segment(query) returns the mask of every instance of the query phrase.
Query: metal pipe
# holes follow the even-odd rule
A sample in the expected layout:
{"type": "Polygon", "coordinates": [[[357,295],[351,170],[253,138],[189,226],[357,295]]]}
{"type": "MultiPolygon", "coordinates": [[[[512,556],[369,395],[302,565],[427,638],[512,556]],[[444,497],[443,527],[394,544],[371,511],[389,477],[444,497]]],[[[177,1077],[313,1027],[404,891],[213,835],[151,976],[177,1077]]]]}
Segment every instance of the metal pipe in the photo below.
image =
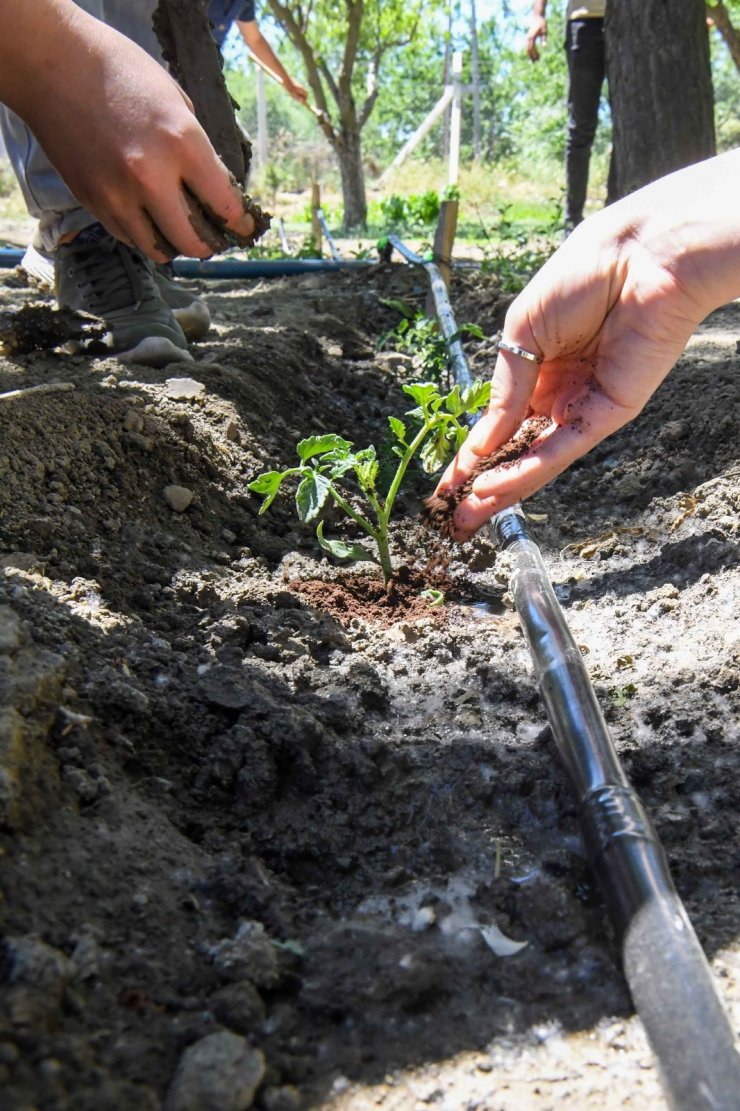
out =
{"type": "MultiPolygon", "coordinates": [[[[624,772],[584,664],[550,582],[544,561],[528,530],[520,505],[497,514],[489,526],[494,543],[515,556],[510,588],[526,638],[553,735],[577,801],[584,842],[589,860],[604,892],[609,913],[621,943],[624,973],[635,1005],[658,1061],[669,1104],[677,1111],[738,1111],[740,1107],[740,1060],[734,1044],[733,1033],[713,981],[711,970],[670,876],[668,864],[654,827],[624,772]]],[[[430,276],[441,328],[449,343],[455,379],[463,386],[471,381],[444,283],[436,280],[439,268],[410,251],[394,235],[388,239],[410,263],[424,266],[430,276]]]]}
{"type": "Polygon", "coordinates": [[[328,244],[333,259],[337,261],[341,260],[341,256],[329,229],[323,210],[320,206],[316,211],[316,215],[328,244]]]}
{"type": "MultiPolygon", "coordinates": [[[[235,279],[253,279],[286,276],[319,272],[331,272],[348,269],[357,269],[378,264],[374,259],[297,259],[293,258],[279,259],[215,259],[203,260],[179,258],[172,263],[177,277],[230,280],[235,279]]],[[[15,248],[0,248],[0,268],[12,269],[20,265],[25,251],[15,248]]]]}

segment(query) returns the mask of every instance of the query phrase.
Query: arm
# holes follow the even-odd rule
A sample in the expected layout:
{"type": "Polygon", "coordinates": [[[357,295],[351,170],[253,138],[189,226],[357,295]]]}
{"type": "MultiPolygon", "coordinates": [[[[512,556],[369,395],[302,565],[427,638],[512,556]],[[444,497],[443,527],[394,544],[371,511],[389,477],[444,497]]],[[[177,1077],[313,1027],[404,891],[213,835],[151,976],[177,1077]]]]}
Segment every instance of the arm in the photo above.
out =
{"type": "Polygon", "coordinates": [[[87,208],[121,241],[132,243],[157,261],[167,261],[175,252],[202,258],[213,254],[215,235],[208,230],[203,211],[239,236],[250,236],[255,226],[244,210],[242,195],[195,118],[186,97],[164,69],[130,40],[87,14],[71,0],[0,0],[0,99],[28,123],[48,157],[81,205],[87,208]]]}
{"type": "Polygon", "coordinates": [[[534,493],[596,444],[636,416],[681,355],[690,336],[708,313],[740,295],[740,148],[664,177],[587,219],[571,235],[510,306],[503,330],[506,339],[544,358],[540,366],[501,350],[494,371],[490,409],[473,430],[438,486],[440,493],[463,485],[477,466],[516,433],[529,416],[548,416],[550,423],[519,460],[481,474],[474,480],[471,494],[460,502],[454,517],[456,536],[462,540],[476,531],[491,515],[534,493]]]}
{"type": "Polygon", "coordinates": [[[547,25],[546,16],[547,0],[535,0],[530,26],[526,41],[526,50],[528,55],[533,62],[539,60],[540,55],[536,41],[540,40],[542,47],[546,47],[547,37],[547,25]]]}
{"type": "Polygon", "coordinates": [[[301,103],[306,103],[308,96],[307,90],[300,85],[294,82],[260,31],[256,20],[236,21],[247,48],[253,56],[276,75],[288,93],[296,100],[301,103]]]}

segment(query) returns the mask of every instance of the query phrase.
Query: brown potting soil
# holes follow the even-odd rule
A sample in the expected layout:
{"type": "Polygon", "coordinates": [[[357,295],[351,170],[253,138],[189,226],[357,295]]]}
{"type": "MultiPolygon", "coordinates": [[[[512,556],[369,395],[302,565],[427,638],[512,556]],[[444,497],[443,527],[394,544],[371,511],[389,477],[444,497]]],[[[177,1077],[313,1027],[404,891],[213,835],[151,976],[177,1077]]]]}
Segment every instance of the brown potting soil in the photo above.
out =
{"type": "Polygon", "coordinates": [[[433,494],[424,501],[424,516],[430,527],[445,537],[452,539],[454,512],[461,501],[471,493],[474,481],[481,474],[498,467],[503,468],[511,466],[522,458],[541,434],[550,425],[550,420],[545,416],[528,418],[512,437],[487,457],[479,461],[466,481],[453,490],[433,494]]]}

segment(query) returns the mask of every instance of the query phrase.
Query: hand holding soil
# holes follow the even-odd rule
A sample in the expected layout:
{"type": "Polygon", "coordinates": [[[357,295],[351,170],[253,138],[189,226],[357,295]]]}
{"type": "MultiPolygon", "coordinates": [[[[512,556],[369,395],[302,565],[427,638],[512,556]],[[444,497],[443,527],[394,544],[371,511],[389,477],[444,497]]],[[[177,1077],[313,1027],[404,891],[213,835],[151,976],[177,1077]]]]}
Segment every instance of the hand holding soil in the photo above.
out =
{"type": "Polygon", "coordinates": [[[165,262],[178,253],[203,258],[224,247],[223,227],[239,242],[251,242],[255,227],[253,216],[246,212],[244,196],[217,155],[178,85],[156,62],[130,40],[88,15],[69,0],[31,0],[23,5],[0,4],[0,98],[29,124],[54,166],[81,204],[92,212],[119,241],[135,245],[156,261],[165,262]]]}
{"type": "Polygon", "coordinates": [[[539,365],[502,349],[497,357],[489,410],[473,430],[437,487],[436,494],[447,495],[473,481],[454,513],[455,538],[467,539],[493,514],[534,493],[606,437],[635,417],[674,365],[696,327],[710,311],[740,294],[740,223],[736,203],[740,178],[740,151],[734,151],[663,178],[588,219],[577,228],[510,307],[502,333],[506,340],[544,358],[539,365]],[[512,459],[510,451],[496,469],[485,469],[485,461],[516,435],[533,416],[551,421],[535,438],[524,436],[525,450],[512,459]]]}

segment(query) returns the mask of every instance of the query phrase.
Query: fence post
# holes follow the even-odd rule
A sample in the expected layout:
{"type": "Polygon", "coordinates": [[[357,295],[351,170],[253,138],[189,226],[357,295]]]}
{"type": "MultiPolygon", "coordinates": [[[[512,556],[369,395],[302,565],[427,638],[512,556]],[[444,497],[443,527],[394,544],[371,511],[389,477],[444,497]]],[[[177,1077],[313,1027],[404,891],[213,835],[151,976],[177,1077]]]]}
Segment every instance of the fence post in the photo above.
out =
{"type": "MultiPolygon", "coordinates": [[[[447,289],[449,290],[452,273],[451,259],[456,232],[459,204],[458,200],[446,200],[441,203],[439,216],[435,232],[433,247],[434,260],[438,267],[447,289]]],[[[435,315],[435,302],[431,290],[427,297],[425,312],[429,318],[435,315]]]]}

